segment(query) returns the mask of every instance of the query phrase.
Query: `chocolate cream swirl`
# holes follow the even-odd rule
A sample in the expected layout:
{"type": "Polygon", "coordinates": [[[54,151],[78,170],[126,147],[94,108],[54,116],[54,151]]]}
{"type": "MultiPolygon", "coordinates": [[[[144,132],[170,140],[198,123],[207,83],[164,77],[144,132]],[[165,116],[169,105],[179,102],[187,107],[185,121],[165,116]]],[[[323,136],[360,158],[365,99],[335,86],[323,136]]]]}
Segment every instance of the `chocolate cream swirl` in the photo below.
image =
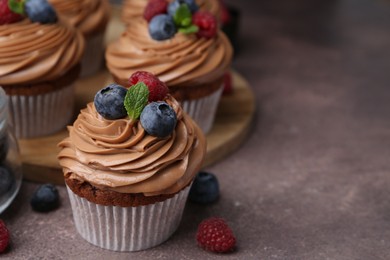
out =
{"type": "Polygon", "coordinates": [[[69,137],[58,143],[61,148],[58,158],[64,172],[65,177],[74,178],[80,181],[89,183],[101,189],[107,189],[122,193],[142,193],[146,196],[175,193],[179,191],[190,183],[199,169],[204,158],[206,146],[203,134],[189,116],[183,112],[177,101],[169,96],[166,101],[177,112],[177,125],[172,134],[166,138],[159,138],[148,135],[142,127],[140,121],[133,121],[126,118],[115,120],[107,120],[100,116],[95,109],[93,103],[89,103],[86,108],[82,110],[73,126],[69,127],[69,137]]]}
{"type": "Polygon", "coordinates": [[[107,23],[110,16],[110,10],[108,0],[48,0],[53,6],[56,10],[59,16],[66,20],[75,27],[83,33],[83,35],[89,35],[94,33],[102,29],[104,29],[107,23]]]}
{"type": "MultiPolygon", "coordinates": [[[[132,22],[133,18],[143,17],[143,14],[146,6],[148,2],[148,0],[126,0],[123,2],[122,13],[122,21],[127,24],[132,22]]],[[[199,10],[204,11],[210,12],[212,14],[219,20],[221,9],[220,5],[219,0],[195,0],[199,7],[199,10]]],[[[174,0],[168,0],[168,2],[172,2],[174,0]]]]}
{"type": "Polygon", "coordinates": [[[71,69],[79,62],[84,50],[84,40],[81,34],[68,24],[60,22],[53,24],[48,24],[32,23],[29,19],[25,19],[19,22],[0,26],[0,85],[7,85],[43,82],[52,80],[61,76],[71,69]]]}
{"type": "Polygon", "coordinates": [[[200,38],[194,34],[186,35],[182,33],[176,33],[174,37],[170,39],[162,41],[155,41],[150,37],[146,20],[140,18],[131,23],[119,39],[108,46],[106,53],[107,67],[116,79],[122,82],[127,81],[129,75],[139,70],[144,70],[152,72],[170,87],[188,87],[195,86],[212,82],[222,77],[230,65],[233,51],[229,41],[223,32],[219,31],[216,36],[210,39],[200,38]]]}

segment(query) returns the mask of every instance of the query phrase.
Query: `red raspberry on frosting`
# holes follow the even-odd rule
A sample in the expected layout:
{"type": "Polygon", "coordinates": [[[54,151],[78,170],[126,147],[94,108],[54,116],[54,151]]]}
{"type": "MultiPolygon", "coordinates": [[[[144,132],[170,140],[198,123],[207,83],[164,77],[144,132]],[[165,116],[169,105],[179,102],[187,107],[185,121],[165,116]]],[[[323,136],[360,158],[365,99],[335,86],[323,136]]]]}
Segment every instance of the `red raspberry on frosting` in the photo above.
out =
{"type": "Polygon", "coordinates": [[[0,220],[0,253],[4,252],[6,249],[8,247],[10,238],[8,229],[7,228],[2,220],[0,220]]]}
{"type": "Polygon", "coordinates": [[[145,8],[143,16],[148,22],[155,16],[159,14],[163,14],[167,12],[168,2],[165,0],[150,0],[147,4],[145,8]]]}
{"type": "Polygon", "coordinates": [[[206,12],[202,12],[200,11],[195,13],[192,17],[192,20],[193,24],[197,25],[199,29],[198,33],[197,31],[197,36],[207,38],[211,38],[215,36],[217,32],[218,27],[216,18],[210,13],[206,12]]]}
{"type": "Polygon", "coordinates": [[[197,241],[199,246],[203,248],[212,252],[221,253],[225,253],[233,250],[236,244],[236,240],[232,231],[226,223],[224,219],[215,217],[213,217],[203,221],[199,224],[196,236],[197,241]]]}
{"type": "Polygon", "coordinates": [[[19,21],[23,18],[21,15],[15,13],[10,10],[8,4],[8,0],[0,0],[0,25],[8,24],[13,23],[19,21]]]}
{"type": "Polygon", "coordinates": [[[150,102],[157,101],[161,101],[165,98],[169,91],[169,90],[165,83],[159,80],[156,76],[151,73],[144,71],[138,71],[134,73],[133,73],[129,79],[130,84],[131,86],[137,84],[138,82],[142,82],[148,87],[149,91],[149,97],[148,101],[150,102]]]}

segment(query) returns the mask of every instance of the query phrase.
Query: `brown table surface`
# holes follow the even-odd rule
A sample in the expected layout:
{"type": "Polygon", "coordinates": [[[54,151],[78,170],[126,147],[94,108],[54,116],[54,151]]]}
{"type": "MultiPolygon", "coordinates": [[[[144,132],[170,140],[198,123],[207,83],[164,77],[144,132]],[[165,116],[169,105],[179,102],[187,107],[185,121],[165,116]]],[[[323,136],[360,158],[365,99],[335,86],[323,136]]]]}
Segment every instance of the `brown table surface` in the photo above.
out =
{"type": "Polygon", "coordinates": [[[207,169],[219,177],[222,194],[218,203],[208,206],[187,205],[180,227],[170,240],[155,248],[137,253],[119,253],[103,250],[89,244],[78,235],[74,227],[69,202],[64,187],[59,187],[62,203],[59,210],[46,214],[32,212],[28,200],[38,184],[24,182],[20,193],[12,205],[2,215],[12,234],[11,249],[2,257],[16,259],[216,259],[224,257],[228,259],[389,259],[390,255],[390,17],[390,0],[262,1],[226,1],[239,7],[242,13],[239,51],[233,65],[252,85],[257,99],[257,112],[252,132],[240,149],[229,157],[207,169]],[[197,247],[194,238],[198,223],[208,216],[221,216],[227,219],[237,236],[238,246],[236,252],[224,256],[207,253],[197,247]]]}

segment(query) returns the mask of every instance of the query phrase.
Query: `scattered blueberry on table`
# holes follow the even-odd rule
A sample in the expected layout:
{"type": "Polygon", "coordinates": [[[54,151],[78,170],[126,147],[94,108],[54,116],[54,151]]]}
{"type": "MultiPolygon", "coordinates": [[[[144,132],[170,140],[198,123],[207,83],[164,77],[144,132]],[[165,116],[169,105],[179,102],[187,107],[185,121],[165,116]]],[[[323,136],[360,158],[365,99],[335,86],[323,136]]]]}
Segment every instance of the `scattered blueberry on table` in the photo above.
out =
{"type": "Polygon", "coordinates": [[[196,175],[193,183],[189,193],[189,200],[196,203],[203,204],[207,204],[215,202],[219,196],[219,185],[217,177],[214,174],[202,171],[196,175]]]}
{"type": "Polygon", "coordinates": [[[51,211],[55,209],[59,206],[59,194],[57,189],[54,185],[50,184],[43,184],[36,190],[31,199],[30,204],[34,211],[43,212],[47,212],[51,211]]]}

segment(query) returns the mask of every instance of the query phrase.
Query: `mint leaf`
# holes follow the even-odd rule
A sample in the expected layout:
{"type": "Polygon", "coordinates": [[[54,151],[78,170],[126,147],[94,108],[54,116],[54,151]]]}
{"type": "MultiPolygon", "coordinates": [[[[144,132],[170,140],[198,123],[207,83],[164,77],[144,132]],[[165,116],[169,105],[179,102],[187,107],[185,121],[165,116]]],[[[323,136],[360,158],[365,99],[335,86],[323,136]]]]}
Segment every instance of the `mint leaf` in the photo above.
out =
{"type": "Polygon", "coordinates": [[[179,27],[186,27],[190,25],[192,21],[192,15],[190,10],[187,4],[181,4],[176,11],[173,17],[175,24],[179,27]]]}
{"type": "Polygon", "coordinates": [[[23,15],[25,14],[24,9],[25,0],[8,0],[8,6],[11,11],[15,13],[23,15]]]}
{"type": "Polygon", "coordinates": [[[198,33],[197,32],[199,31],[199,27],[196,25],[190,25],[190,26],[183,28],[179,28],[179,32],[186,34],[198,33]]]}
{"type": "Polygon", "coordinates": [[[129,88],[126,94],[125,98],[124,103],[128,116],[132,119],[137,120],[141,114],[148,101],[149,93],[148,87],[142,82],[138,82],[137,84],[129,88]]]}

